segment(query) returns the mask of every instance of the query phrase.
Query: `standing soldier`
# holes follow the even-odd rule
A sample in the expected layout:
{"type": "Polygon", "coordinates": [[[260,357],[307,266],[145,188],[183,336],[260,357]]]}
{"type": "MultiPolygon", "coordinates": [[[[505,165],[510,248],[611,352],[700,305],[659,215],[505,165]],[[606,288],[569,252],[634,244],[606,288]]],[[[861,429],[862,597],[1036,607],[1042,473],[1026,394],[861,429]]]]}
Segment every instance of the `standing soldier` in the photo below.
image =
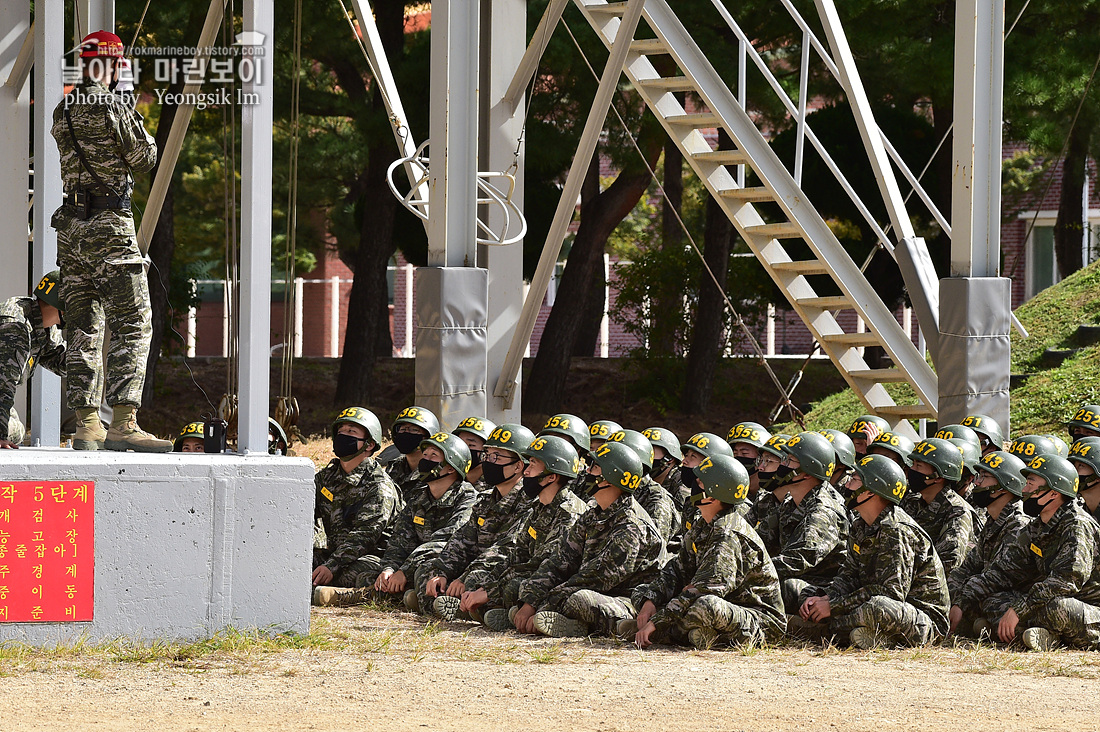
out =
{"type": "Polygon", "coordinates": [[[0,448],[16,448],[25,436],[25,430],[14,405],[16,391],[37,364],[61,375],[65,372],[65,344],[58,326],[62,316],[62,305],[58,294],[60,280],[58,271],[54,271],[44,276],[30,297],[14,297],[0,304],[0,448]]]}
{"type": "Polygon", "coordinates": [[[54,111],[51,131],[60,152],[62,176],[67,200],[54,214],[51,223],[57,230],[62,300],[66,303],[67,403],[77,413],[77,429],[73,444],[74,449],[155,452],[171,452],[173,442],[156,438],[138,427],[136,417],[141,401],[152,330],[148,286],[131,210],[132,174],[150,171],[158,158],[155,144],[129,100],[113,93],[124,48],[119,36],[100,30],[82,40],[83,80],[54,111]],[[115,410],[109,431],[104,431],[98,414],[104,389],[107,403],[115,410]],[[104,374],[102,352],[105,325],[112,332],[104,374]]]}

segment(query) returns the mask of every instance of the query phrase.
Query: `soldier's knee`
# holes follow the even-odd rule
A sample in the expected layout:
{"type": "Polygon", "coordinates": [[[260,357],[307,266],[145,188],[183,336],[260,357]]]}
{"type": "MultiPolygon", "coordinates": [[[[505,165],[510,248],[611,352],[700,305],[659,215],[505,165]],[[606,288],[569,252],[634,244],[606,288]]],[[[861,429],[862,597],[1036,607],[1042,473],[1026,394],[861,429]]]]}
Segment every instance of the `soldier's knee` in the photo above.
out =
{"type": "Polygon", "coordinates": [[[575,592],[564,602],[562,607],[565,612],[569,614],[575,614],[587,611],[598,606],[603,599],[602,595],[592,590],[585,589],[575,592]]]}

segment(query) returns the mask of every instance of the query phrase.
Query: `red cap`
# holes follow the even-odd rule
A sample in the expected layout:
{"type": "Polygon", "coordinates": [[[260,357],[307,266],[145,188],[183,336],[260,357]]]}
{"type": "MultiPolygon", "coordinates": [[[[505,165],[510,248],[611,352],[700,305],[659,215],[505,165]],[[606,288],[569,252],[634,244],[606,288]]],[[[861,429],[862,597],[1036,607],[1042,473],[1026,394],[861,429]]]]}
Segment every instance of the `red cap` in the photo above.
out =
{"type": "Polygon", "coordinates": [[[81,57],[87,58],[92,57],[123,57],[123,44],[120,37],[112,33],[101,30],[87,35],[81,42],[81,57]]]}

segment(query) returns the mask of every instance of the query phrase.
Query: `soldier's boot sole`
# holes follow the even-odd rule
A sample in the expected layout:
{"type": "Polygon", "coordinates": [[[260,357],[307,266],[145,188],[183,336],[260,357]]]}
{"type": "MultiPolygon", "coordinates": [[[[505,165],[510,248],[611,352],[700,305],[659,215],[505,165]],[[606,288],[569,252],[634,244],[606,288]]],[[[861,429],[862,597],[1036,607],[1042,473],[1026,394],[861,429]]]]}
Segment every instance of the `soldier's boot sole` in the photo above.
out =
{"type": "Polygon", "coordinates": [[[1060,645],[1055,635],[1045,628],[1037,627],[1025,629],[1022,635],[1022,643],[1029,649],[1035,651],[1049,651],[1058,648],[1060,645]]]}
{"type": "Polygon", "coordinates": [[[992,634],[990,622],[984,618],[976,618],[972,624],[972,630],[974,635],[980,638],[984,636],[991,637],[992,634]]]}
{"type": "Polygon", "coordinates": [[[420,612],[419,599],[415,589],[410,589],[405,591],[402,597],[402,600],[406,608],[412,612],[420,612]]]}
{"type": "Polygon", "coordinates": [[[455,620],[459,615],[459,609],[460,599],[452,596],[439,596],[433,601],[432,606],[434,613],[444,620],[449,622],[455,620]]]}
{"type": "Polygon", "coordinates": [[[557,638],[580,637],[586,637],[589,633],[587,624],[554,611],[543,611],[535,613],[533,620],[536,631],[544,635],[557,638]]]}
{"type": "Polygon", "coordinates": [[[72,446],[74,450],[91,451],[101,450],[105,449],[105,442],[108,432],[100,426],[98,429],[89,429],[81,425],[77,429],[73,439],[72,446]]]}
{"type": "Polygon", "coordinates": [[[696,628],[688,631],[688,639],[692,646],[700,650],[709,650],[714,647],[718,640],[718,633],[712,629],[708,628],[696,628]]]}
{"type": "Polygon", "coordinates": [[[856,627],[850,633],[850,643],[854,646],[866,650],[870,650],[881,647],[883,643],[882,639],[873,629],[865,627],[856,627]]]}
{"type": "Polygon", "coordinates": [[[509,617],[511,611],[501,608],[495,608],[487,611],[482,615],[482,621],[485,626],[491,630],[499,632],[505,632],[515,628],[509,617]]]}
{"type": "Polygon", "coordinates": [[[312,596],[312,604],[316,606],[333,607],[361,604],[367,600],[367,590],[363,588],[349,588],[325,586],[319,586],[314,588],[312,596]]]}
{"type": "Polygon", "coordinates": [[[123,433],[112,428],[107,434],[104,445],[107,450],[116,451],[132,451],[142,453],[167,453],[172,451],[173,443],[167,440],[162,440],[146,433],[139,431],[128,433],[123,433]]]}
{"type": "Polygon", "coordinates": [[[104,440],[95,440],[81,439],[73,438],[72,447],[74,450],[87,451],[95,451],[104,450],[105,448],[104,440]]]}
{"type": "Polygon", "coordinates": [[[618,622],[616,626],[616,634],[620,639],[628,641],[633,641],[638,631],[638,626],[636,620],[627,618],[618,622]]]}

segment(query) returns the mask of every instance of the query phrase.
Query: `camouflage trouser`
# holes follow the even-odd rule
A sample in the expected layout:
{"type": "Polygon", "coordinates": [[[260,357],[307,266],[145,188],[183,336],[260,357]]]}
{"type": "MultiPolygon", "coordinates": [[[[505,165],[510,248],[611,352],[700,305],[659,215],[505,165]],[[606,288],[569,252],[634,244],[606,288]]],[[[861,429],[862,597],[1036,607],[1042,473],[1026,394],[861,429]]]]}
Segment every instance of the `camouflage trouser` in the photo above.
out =
{"type": "Polygon", "coordinates": [[[993,625],[998,624],[1004,614],[1023,598],[1023,594],[1013,591],[1006,591],[992,594],[982,599],[980,603],[980,615],[993,625]]]}
{"type": "Polygon", "coordinates": [[[134,237],[132,219],[127,232],[121,234],[117,229],[122,217],[110,212],[104,212],[83,222],[66,215],[53,217],[58,231],[58,261],[61,273],[61,297],[65,305],[67,400],[69,408],[99,407],[105,392],[106,404],[140,406],[152,330],[149,292],[141,255],[134,237]],[[105,375],[101,364],[105,324],[112,332],[107,354],[105,375]]]}
{"type": "Polygon", "coordinates": [[[831,617],[827,630],[842,640],[847,640],[852,630],[858,627],[868,627],[881,637],[886,643],[907,646],[927,645],[937,639],[940,634],[936,629],[933,621],[927,614],[910,604],[882,596],[873,596],[865,603],[857,608],[850,614],[831,617]]]}
{"type": "MultiPolygon", "coordinates": [[[[801,603],[799,601],[800,594],[806,589],[812,586],[822,586],[822,583],[811,583],[799,578],[789,578],[781,581],[781,595],[786,614],[793,615],[798,614],[801,603]]],[[[826,581],[824,585],[829,584],[826,581]]]]}
{"type": "Polygon", "coordinates": [[[7,441],[17,444],[22,442],[26,435],[25,428],[21,420],[15,407],[12,407],[9,415],[7,429],[7,441]]]}
{"type": "MultiPolygon", "coordinates": [[[[366,584],[373,584],[381,570],[381,556],[367,555],[338,570],[334,574],[333,579],[329,582],[329,586],[340,587],[351,587],[364,586],[358,581],[362,578],[366,580],[366,584]]],[[[325,563],[328,556],[328,551],[324,549],[315,549],[313,554],[314,560],[313,565],[315,569],[325,563]]]]}
{"type": "MultiPolygon", "coordinates": [[[[1027,617],[1026,627],[1042,627],[1052,632],[1063,644],[1088,650],[1100,650],[1100,608],[1085,603],[1075,598],[1057,598],[1050,601],[1027,617]]],[[[1018,634],[1022,633],[1025,622],[1020,622],[1018,634]]]]}
{"type": "Polygon", "coordinates": [[[716,595],[703,595],[694,601],[676,625],[666,628],[670,638],[680,640],[686,637],[689,631],[697,629],[707,629],[717,631],[722,642],[732,645],[755,643],[778,639],[783,634],[783,624],[776,618],[761,610],[747,608],[733,604],[716,595]]]}
{"type": "Polygon", "coordinates": [[[561,612],[569,617],[586,623],[594,634],[614,635],[617,623],[622,620],[633,619],[637,613],[628,598],[608,596],[592,590],[579,590],[568,597],[562,605],[561,612]]]}

